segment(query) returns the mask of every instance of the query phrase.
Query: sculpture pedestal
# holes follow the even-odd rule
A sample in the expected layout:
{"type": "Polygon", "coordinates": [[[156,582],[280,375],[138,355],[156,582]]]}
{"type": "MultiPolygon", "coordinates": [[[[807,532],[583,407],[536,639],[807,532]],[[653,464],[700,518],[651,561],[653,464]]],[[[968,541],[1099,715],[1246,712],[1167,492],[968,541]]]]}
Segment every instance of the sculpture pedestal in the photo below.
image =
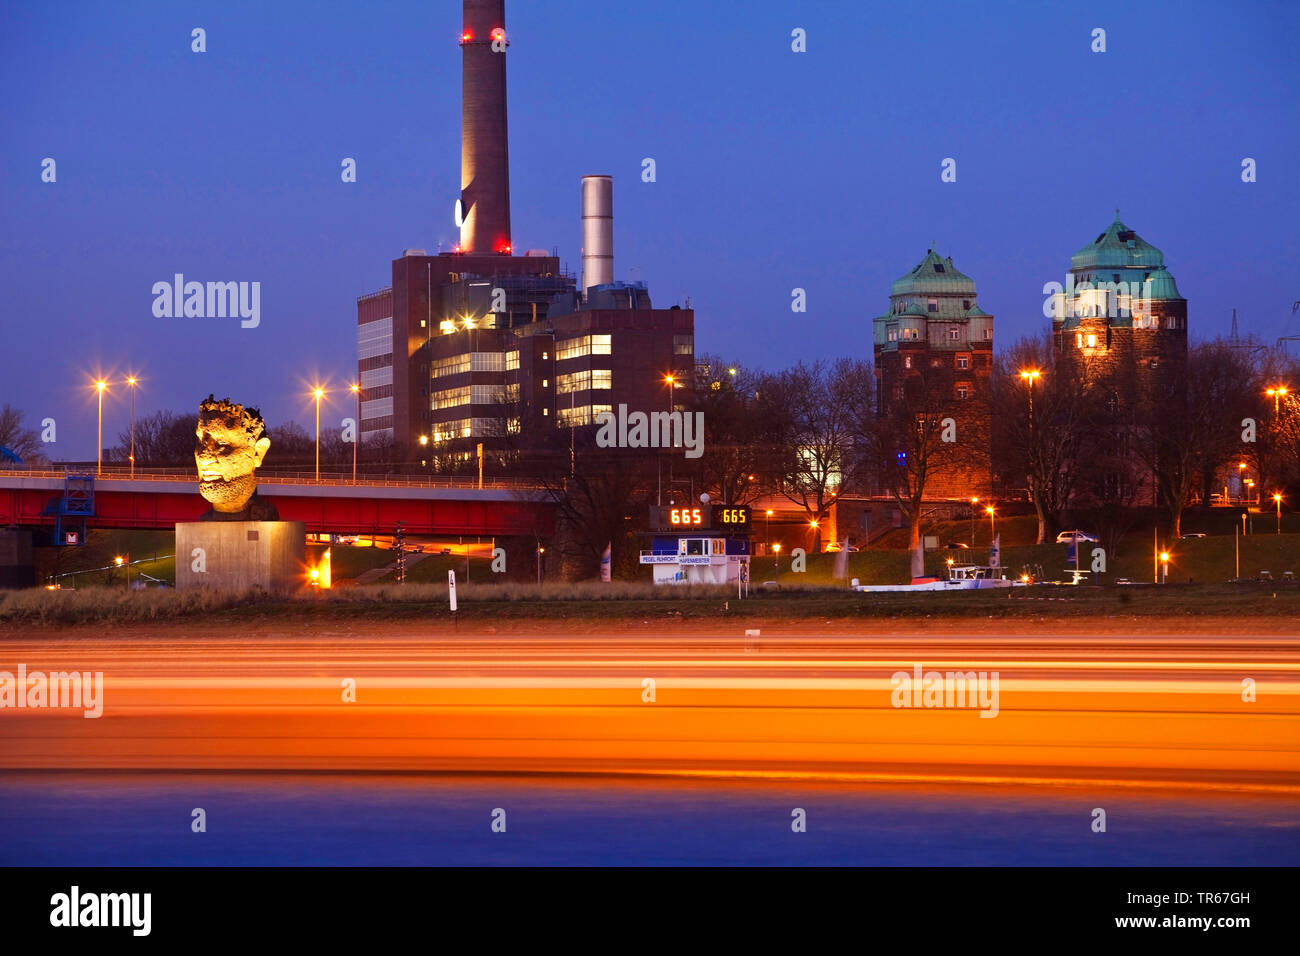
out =
{"type": "Polygon", "coordinates": [[[292,591],[301,587],[307,582],[305,527],[304,522],[268,521],[203,521],[176,523],[176,588],[181,589],[203,587],[235,590],[258,587],[271,591],[292,591]]]}

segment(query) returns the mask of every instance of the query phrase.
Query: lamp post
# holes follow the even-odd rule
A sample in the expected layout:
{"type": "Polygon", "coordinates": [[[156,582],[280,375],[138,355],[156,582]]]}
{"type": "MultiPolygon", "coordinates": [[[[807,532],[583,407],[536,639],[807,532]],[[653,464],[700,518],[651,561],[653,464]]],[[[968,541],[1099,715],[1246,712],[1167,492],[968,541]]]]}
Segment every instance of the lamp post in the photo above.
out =
{"type": "Polygon", "coordinates": [[[1238,467],[1239,471],[1239,489],[1244,496],[1245,480],[1245,469],[1248,467],[1245,461],[1239,463],[1238,467]]]}
{"type": "Polygon", "coordinates": [[[771,547],[770,536],[770,520],[774,513],[773,509],[766,509],[765,514],[765,542],[768,547],[771,547]]]}
{"type": "Polygon", "coordinates": [[[1167,584],[1167,573],[1170,556],[1168,552],[1161,552],[1159,556],[1161,563],[1161,584],[1167,584]]]}
{"type": "Polygon", "coordinates": [[[970,545],[973,550],[975,546],[976,524],[976,508],[979,502],[979,498],[974,496],[970,498],[971,508],[971,538],[970,545]]]}
{"type": "Polygon", "coordinates": [[[1276,493],[1272,496],[1276,506],[1277,534],[1280,535],[1281,531],[1280,522],[1281,524],[1281,508],[1282,496],[1280,493],[1276,493]]]}
{"type": "Polygon", "coordinates": [[[358,382],[350,385],[350,389],[356,397],[356,423],[353,438],[354,451],[353,456],[353,473],[352,478],[354,486],[357,482],[357,471],[358,449],[361,431],[360,427],[361,419],[361,388],[358,382]]]}
{"type": "Polygon", "coordinates": [[[774,580],[779,577],[779,557],[781,549],[781,543],[777,543],[773,545],[774,555],[774,580]]]}
{"type": "MultiPolygon", "coordinates": [[[[674,401],[675,377],[670,373],[665,376],[664,382],[669,385],[669,397],[668,410],[670,417],[673,409],[674,401]]],[[[658,481],[657,504],[662,506],[662,455],[656,456],[658,477],[658,481]]],[[[670,486],[672,482],[672,471],[670,462],[670,486]]]]}
{"type": "Polygon", "coordinates": [[[320,479],[319,462],[320,440],[320,402],[324,392],[322,388],[317,387],[314,389],[315,405],[315,479],[318,483],[320,479]]]}
{"type": "Polygon", "coordinates": [[[1284,385],[1279,385],[1266,389],[1265,394],[1274,398],[1275,406],[1275,417],[1280,413],[1280,400],[1288,394],[1288,388],[1284,385]]]}
{"type": "Polygon", "coordinates": [[[994,506],[990,505],[985,509],[990,518],[991,536],[991,547],[995,536],[995,510],[994,506]]]}
{"type": "Polygon", "coordinates": [[[545,551],[543,546],[538,545],[537,550],[537,581],[539,588],[542,582],[542,557],[545,551]]]}
{"type": "Polygon", "coordinates": [[[813,553],[817,553],[816,545],[817,539],[817,534],[819,526],[818,520],[814,519],[810,520],[809,524],[813,540],[811,541],[813,553]]]}
{"type": "Polygon", "coordinates": [[[128,376],[126,383],[131,388],[130,435],[130,450],[129,454],[130,468],[130,474],[133,479],[134,476],[135,459],[134,436],[135,412],[135,393],[138,380],[133,376],[128,376]]]}
{"type": "Polygon", "coordinates": [[[97,463],[96,474],[98,478],[102,472],[102,411],[103,395],[108,383],[102,379],[95,382],[95,386],[97,390],[98,403],[97,428],[97,463]]]}

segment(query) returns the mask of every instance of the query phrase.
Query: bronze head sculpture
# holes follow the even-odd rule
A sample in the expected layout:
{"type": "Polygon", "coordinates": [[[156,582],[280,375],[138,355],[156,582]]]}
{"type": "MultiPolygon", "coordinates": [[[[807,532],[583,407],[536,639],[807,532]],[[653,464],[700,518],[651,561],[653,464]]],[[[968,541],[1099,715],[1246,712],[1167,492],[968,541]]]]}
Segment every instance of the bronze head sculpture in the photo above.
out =
{"type": "Polygon", "coordinates": [[[229,399],[217,400],[211,394],[200,406],[196,434],[195,459],[199,477],[199,493],[213,505],[212,517],[266,520],[263,514],[251,514],[255,505],[256,482],[255,469],[260,466],[271,443],[265,432],[265,424],[258,410],[231,403],[229,399]]]}

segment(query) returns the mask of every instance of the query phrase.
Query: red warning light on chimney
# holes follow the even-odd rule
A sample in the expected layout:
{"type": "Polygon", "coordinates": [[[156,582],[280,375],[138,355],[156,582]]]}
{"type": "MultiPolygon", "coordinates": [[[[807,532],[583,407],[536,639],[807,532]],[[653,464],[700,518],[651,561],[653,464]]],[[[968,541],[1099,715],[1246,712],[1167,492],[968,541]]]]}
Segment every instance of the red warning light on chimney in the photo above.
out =
{"type": "Polygon", "coordinates": [[[462,32],[461,41],[462,43],[466,43],[471,42],[473,38],[473,34],[469,31],[462,32]]]}
{"type": "Polygon", "coordinates": [[[498,242],[496,249],[497,253],[501,255],[510,255],[512,252],[512,247],[510,243],[502,241],[503,242],[498,242]]]}

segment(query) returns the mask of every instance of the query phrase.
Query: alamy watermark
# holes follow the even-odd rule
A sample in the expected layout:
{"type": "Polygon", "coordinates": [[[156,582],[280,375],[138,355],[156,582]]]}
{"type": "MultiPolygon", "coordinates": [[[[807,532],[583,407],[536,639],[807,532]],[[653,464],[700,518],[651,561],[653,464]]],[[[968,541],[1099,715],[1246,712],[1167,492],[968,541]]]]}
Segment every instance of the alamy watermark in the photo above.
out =
{"type": "Polygon", "coordinates": [[[605,410],[596,415],[595,422],[599,427],[596,438],[597,445],[602,448],[684,448],[685,458],[698,459],[703,455],[704,429],[704,412],[628,412],[626,404],[619,404],[617,414],[605,410]]]}
{"type": "Polygon", "coordinates": [[[185,281],[182,273],[176,273],[171,283],[160,281],[153,284],[152,293],[155,297],[152,309],[154,316],[160,318],[213,318],[240,317],[242,328],[257,328],[260,323],[260,282],[211,282],[185,281]]]}
{"type": "Polygon", "coordinates": [[[934,708],[979,709],[981,718],[995,718],[999,711],[999,672],[973,671],[923,672],[921,664],[916,664],[911,674],[905,671],[895,672],[891,677],[891,705],[896,708],[934,708]]]}
{"type": "Polygon", "coordinates": [[[101,718],[103,710],[103,672],[54,672],[28,671],[25,664],[19,664],[17,674],[7,671],[0,671],[0,708],[82,708],[85,719],[101,718]]]}

